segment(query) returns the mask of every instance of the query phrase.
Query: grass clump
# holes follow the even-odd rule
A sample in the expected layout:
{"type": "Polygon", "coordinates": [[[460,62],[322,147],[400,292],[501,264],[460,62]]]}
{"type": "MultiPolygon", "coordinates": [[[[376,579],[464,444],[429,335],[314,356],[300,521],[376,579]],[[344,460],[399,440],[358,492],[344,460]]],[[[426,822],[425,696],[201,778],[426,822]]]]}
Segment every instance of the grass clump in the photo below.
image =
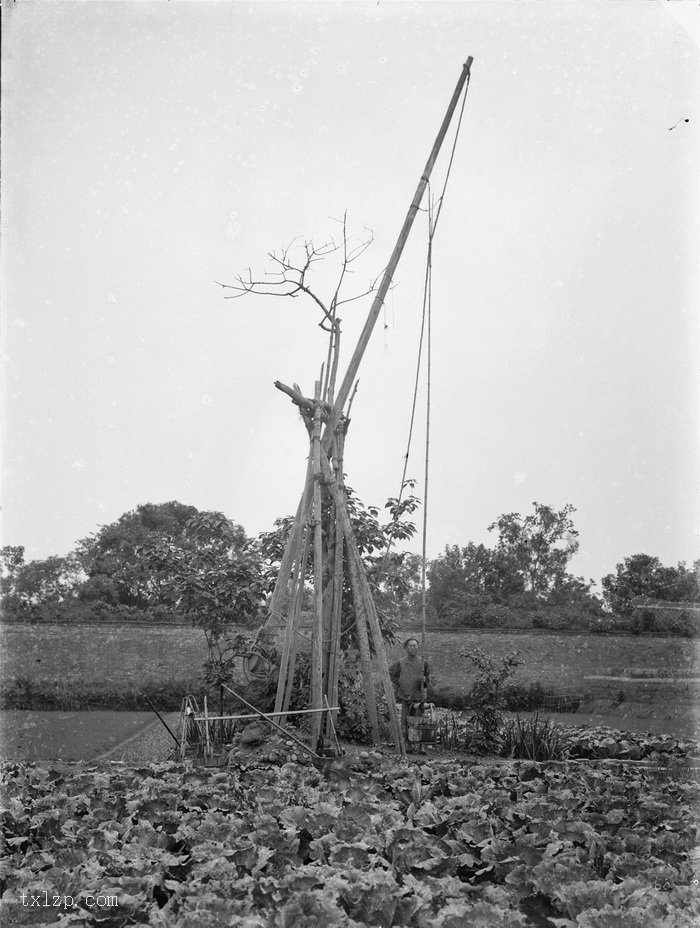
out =
{"type": "Polygon", "coordinates": [[[556,725],[550,719],[541,718],[537,712],[534,716],[523,719],[519,717],[504,724],[500,736],[500,754],[505,757],[538,761],[558,760],[566,757],[568,745],[567,740],[556,725]]]}

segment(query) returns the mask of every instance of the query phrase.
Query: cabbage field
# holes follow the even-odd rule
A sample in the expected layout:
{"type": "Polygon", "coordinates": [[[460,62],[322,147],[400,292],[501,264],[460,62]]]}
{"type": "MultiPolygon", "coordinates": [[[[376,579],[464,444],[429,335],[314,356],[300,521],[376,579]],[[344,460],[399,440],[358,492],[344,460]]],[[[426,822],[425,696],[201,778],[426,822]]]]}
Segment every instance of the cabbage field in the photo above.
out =
{"type": "Polygon", "coordinates": [[[3,770],[5,851],[1,918],[3,925],[53,924],[116,927],[139,924],[185,928],[231,925],[246,928],[319,928],[359,926],[436,928],[683,928],[697,925],[700,918],[697,860],[697,781],[671,768],[579,759],[547,764],[513,760],[474,762],[455,756],[434,757],[424,764],[377,752],[339,758],[318,769],[310,763],[233,762],[221,770],[166,763],[135,766],[120,764],[6,765],[3,770]]]}

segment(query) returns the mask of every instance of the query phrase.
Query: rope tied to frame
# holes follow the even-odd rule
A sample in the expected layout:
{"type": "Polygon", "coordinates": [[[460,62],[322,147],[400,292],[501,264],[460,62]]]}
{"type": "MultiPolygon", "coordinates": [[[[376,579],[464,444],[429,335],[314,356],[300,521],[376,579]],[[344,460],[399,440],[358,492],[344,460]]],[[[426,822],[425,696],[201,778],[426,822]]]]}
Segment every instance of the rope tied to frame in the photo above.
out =
{"type": "MultiPolygon", "coordinates": [[[[407,471],[416,417],[417,402],[424,345],[426,358],[426,431],[424,473],[424,496],[423,503],[421,593],[421,661],[425,660],[426,594],[427,528],[429,477],[430,412],[431,394],[431,349],[432,269],[433,240],[437,229],[454,159],[468,94],[470,78],[468,73],[455,135],[441,192],[435,208],[432,200],[430,185],[428,181],[428,234],[421,323],[408,436],[400,487],[398,495],[394,525],[400,517],[400,504],[407,484],[407,471]]],[[[380,572],[384,571],[395,535],[390,531],[387,546],[381,563],[380,572]]]]}

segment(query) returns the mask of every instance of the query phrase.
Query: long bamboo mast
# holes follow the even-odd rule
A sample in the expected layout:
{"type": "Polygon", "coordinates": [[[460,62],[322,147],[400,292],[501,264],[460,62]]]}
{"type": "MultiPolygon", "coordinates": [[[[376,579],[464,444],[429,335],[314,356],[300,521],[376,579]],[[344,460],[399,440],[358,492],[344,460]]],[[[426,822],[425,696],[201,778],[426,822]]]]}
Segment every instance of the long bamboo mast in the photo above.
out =
{"type": "Polygon", "coordinates": [[[349,396],[363,356],[384,302],[394,274],[410,232],[435,163],[466,81],[474,58],[470,55],[464,65],[451,100],[405,219],[398,239],[374,299],[364,326],[333,405],[323,436],[323,449],[328,452],[335,429],[349,396]]]}

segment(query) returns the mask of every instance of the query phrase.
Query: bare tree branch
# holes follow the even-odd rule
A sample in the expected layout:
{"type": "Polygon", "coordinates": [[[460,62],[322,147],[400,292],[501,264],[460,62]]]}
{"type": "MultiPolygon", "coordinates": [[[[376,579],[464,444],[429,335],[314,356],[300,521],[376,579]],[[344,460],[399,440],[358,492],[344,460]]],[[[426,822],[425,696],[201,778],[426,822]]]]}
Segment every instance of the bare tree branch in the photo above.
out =
{"type": "Polygon", "coordinates": [[[341,292],[347,285],[347,278],[354,273],[353,263],[362,257],[373,241],[373,232],[365,228],[363,240],[353,243],[347,235],[347,210],[339,221],[342,233],[338,239],[332,236],[321,245],[296,237],[281,249],[268,252],[269,267],[259,276],[254,276],[250,268],[235,277],[232,283],[215,282],[226,291],[223,299],[235,299],[251,294],[295,299],[301,296],[307,296],[321,310],[321,318],[318,324],[329,336],[327,358],[324,368],[323,397],[328,401],[334,394],[340,343],[340,320],[337,315],[338,306],[362,299],[375,291],[381,274],[376,276],[362,292],[341,297],[341,292]],[[337,256],[339,267],[335,287],[329,302],[323,299],[309,279],[316,263],[337,256]]]}

